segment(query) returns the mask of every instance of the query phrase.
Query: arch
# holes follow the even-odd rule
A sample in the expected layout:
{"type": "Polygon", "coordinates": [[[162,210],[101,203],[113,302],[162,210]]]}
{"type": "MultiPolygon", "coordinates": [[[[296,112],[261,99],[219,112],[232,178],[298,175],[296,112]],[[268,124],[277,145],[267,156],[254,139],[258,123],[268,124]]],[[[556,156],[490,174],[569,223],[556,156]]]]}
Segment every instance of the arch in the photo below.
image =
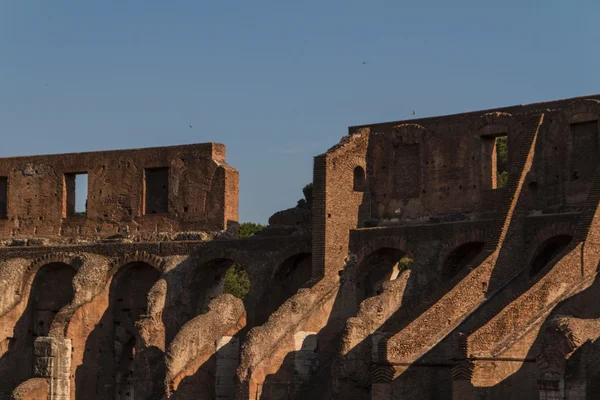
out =
{"type": "Polygon", "coordinates": [[[258,303],[255,325],[262,325],[275,310],[291,297],[310,280],[312,276],[312,253],[308,252],[301,252],[287,258],[284,262],[279,263],[274,271],[268,286],[258,303]]]}
{"type": "Polygon", "coordinates": [[[363,167],[359,166],[355,166],[353,173],[353,190],[357,192],[366,192],[367,190],[365,171],[363,167]]]}
{"type": "Polygon", "coordinates": [[[402,236],[381,236],[373,239],[363,245],[357,253],[356,258],[356,264],[359,266],[363,265],[366,259],[373,253],[384,248],[391,248],[399,250],[409,257],[413,257],[413,253],[407,246],[406,239],[402,236]]]}
{"type": "Polygon", "coordinates": [[[33,315],[32,325],[34,337],[41,336],[48,336],[51,325],[55,317],[61,309],[72,302],[75,292],[73,285],[73,280],[77,271],[72,265],[62,262],[52,262],[41,267],[35,275],[30,292],[30,299],[33,315]]]}
{"type": "Polygon", "coordinates": [[[383,286],[386,281],[390,281],[396,279],[407,266],[402,263],[406,253],[398,248],[386,247],[382,247],[368,255],[358,267],[355,283],[357,291],[357,305],[367,298],[375,296],[379,294],[383,291],[383,286]]]}
{"type": "Polygon", "coordinates": [[[118,272],[121,268],[126,266],[130,264],[139,263],[143,263],[148,265],[152,267],[162,274],[164,271],[165,261],[162,257],[149,253],[145,251],[136,251],[133,253],[127,254],[114,260],[110,266],[108,275],[112,276],[118,272]]]}
{"type": "Polygon", "coordinates": [[[511,122],[512,114],[504,112],[490,112],[482,115],[473,122],[470,130],[477,136],[491,134],[495,134],[499,132],[508,132],[511,122]]]}
{"type": "Polygon", "coordinates": [[[18,382],[22,382],[33,376],[34,354],[34,342],[37,337],[48,335],[52,322],[60,310],[72,302],[74,295],[73,279],[76,274],[76,269],[71,265],[56,260],[60,258],[43,257],[48,263],[44,263],[41,258],[33,262],[27,272],[30,278],[25,280],[25,288],[22,292],[21,297],[27,296],[26,304],[13,327],[11,338],[8,347],[0,355],[0,376],[4,376],[7,370],[10,370],[11,381],[0,379],[0,393],[10,393],[18,382]]]}
{"type": "Polygon", "coordinates": [[[92,332],[88,335],[85,345],[84,361],[76,369],[76,398],[95,397],[96,386],[100,384],[110,388],[112,398],[125,398],[124,393],[131,390],[131,384],[146,379],[156,372],[148,371],[147,358],[150,351],[142,338],[145,333],[137,323],[147,314],[150,290],[158,281],[162,274],[160,266],[144,261],[147,257],[134,257],[130,255],[115,261],[110,271],[111,281],[109,286],[108,303],[102,316],[92,332]]]}
{"type": "Polygon", "coordinates": [[[450,280],[471,263],[475,260],[477,256],[481,253],[484,248],[485,244],[483,241],[472,241],[470,242],[464,243],[454,248],[446,257],[442,266],[442,279],[446,281],[450,280]]]}
{"type": "Polygon", "coordinates": [[[533,277],[543,270],[560,254],[566,249],[571,242],[573,238],[571,234],[558,234],[547,239],[539,245],[529,263],[530,276],[533,277]]]}
{"type": "Polygon", "coordinates": [[[47,265],[54,264],[63,264],[68,265],[76,271],[80,269],[81,261],[78,257],[74,257],[69,254],[68,253],[57,253],[46,254],[33,260],[27,268],[20,289],[20,294],[24,293],[26,286],[32,284],[32,280],[41,268],[47,265]]]}
{"type": "Polygon", "coordinates": [[[566,115],[570,124],[574,124],[579,123],[595,121],[600,119],[600,101],[593,99],[582,99],[571,102],[565,110],[566,115]]]}

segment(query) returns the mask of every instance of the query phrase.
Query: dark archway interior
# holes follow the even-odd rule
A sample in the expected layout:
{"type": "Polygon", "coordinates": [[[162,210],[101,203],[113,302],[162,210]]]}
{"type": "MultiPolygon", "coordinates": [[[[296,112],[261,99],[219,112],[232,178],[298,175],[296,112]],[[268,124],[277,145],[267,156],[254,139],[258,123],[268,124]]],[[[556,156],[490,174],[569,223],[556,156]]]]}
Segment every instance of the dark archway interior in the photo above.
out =
{"type": "Polygon", "coordinates": [[[358,305],[367,298],[380,294],[383,290],[383,286],[384,282],[393,280],[397,278],[407,264],[402,262],[405,254],[400,250],[392,248],[382,248],[370,254],[360,267],[360,272],[357,277],[356,284],[358,305]]]}
{"type": "Polygon", "coordinates": [[[311,253],[300,253],[285,260],[278,268],[268,288],[261,299],[258,307],[256,325],[262,325],[274,311],[278,309],[283,303],[291,297],[311,279],[312,273],[312,257],[311,253]]]}
{"type": "Polygon", "coordinates": [[[472,262],[484,248],[484,242],[468,242],[457,247],[449,254],[444,263],[442,270],[442,279],[445,281],[451,279],[472,262]]]}
{"type": "Polygon", "coordinates": [[[572,239],[572,235],[557,235],[545,241],[539,246],[534,255],[530,264],[530,275],[533,276],[540,272],[550,262],[569,245],[572,239]]]}
{"type": "Polygon", "coordinates": [[[111,294],[111,305],[113,321],[114,348],[115,354],[115,375],[116,397],[121,399],[132,398],[127,396],[134,389],[135,371],[135,345],[138,334],[135,323],[139,320],[141,316],[147,313],[148,299],[148,294],[150,290],[160,277],[160,272],[148,264],[137,262],[124,266],[114,279],[111,294]]]}
{"type": "Polygon", "coordinates": [[[361,192],[365,192],[366,190],[366,180],[365,173],[364,169],[360,166],[358,166],[354,168],[354,172],[353,189],[355,191],[361,192]]]}
{"type": "Polygon", "coordinates": [[[47,336],[51,325],[57,313],[73,299],[74,291],[72,281],[77,271],[71,266],[63,263],[51,263],[40,268],[35,275],[30,290],[26,308],[14,327],[13,336],[9,339],[6,351],[0,353],[0,398],[8,394],[20,383],[33,376],[34,354],[34,343],[36,338],[40,336],[47,336]],[[3,379],[8,376],[12,377],[9,379],[3,379]]]}

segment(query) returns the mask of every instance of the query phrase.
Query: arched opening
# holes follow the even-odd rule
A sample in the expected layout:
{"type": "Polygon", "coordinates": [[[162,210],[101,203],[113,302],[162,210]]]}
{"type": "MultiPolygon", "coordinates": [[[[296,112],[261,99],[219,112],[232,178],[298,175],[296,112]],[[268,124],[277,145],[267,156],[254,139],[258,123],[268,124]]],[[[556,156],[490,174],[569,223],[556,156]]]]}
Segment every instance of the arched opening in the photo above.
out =
{"type": "Polygon", "coordinates": [[[358,166],[354,168],[354,172],[353,189],[354,191],[363,192],[367,191],[366,188],[366,182],[365,171],[362,166],[358,166]]]}
{"type": "Polygon", "coordinates": [[[484,247],[484,242],[468,242],[457,247],[449,254],[444,262],[442,269],[442,279],[445,281],[450,280],[471,263],[480,253],[484,247]]]}
{"type": "Polygon", "coordinates": [[[76,398],[112,399],[131,399],[135,397],[144,397],[150,388],[147,382],[162,379],[158,368],[153,370],[151,356],[155,350],[144,346],[144,341],[140,340],[140,329],[136,324],[148,311],[148,293],[160,278],[161,274],[155,267],[144,262],[132,262],[120,267],[111,280],[108,296],[108,304],[104,303],[105,308],[101,317],[89,315],[90,321],[97,321],[92,332],[87,337],[83,354],[83,362],[76,368],[74,389],[76,398]]]}
{"type": "Polygon", "coordinates": [[[545,241],[539,246],[534,255],[530,264],[530,276],[534,276],[544,269],[552,260],[568,246],[572,239],[572,235],[562,234],[550,238],[545,241]]]}
{"type": "Polygon", "coordinates": [[[297,254],[287,259],[279,265],[268,288],[262,297],[257,308],[256,325],[260,325],[264,324],[270,315],[279,308],[282,304],[296,293],[305,284],[309,281],[312,275],[312,254],[307,252],[297,254]]]}
{"type": "Polygon", "coordinates": [[[405,257],[405,253],[398,249],[390,248],[381,248],[368,256],[360,267],[360,272],[357,277],[356,282],[358,305],[367,298],[381,294],[383,291],[384,283],[390,281],[394,280],[405,270],[410,268],[413,262],[411,258],[405,257]]]}
{"type": "Polygon", "coordinates": [[[15,386],[33,376],[34,356],[34,342],[38,336],[47,336],[54,318],[61,309],[72,301],[74,293],[72,281],[77,271],[71,266],[64,263],[52,263],[43,266],[38,270],[32,282],[26,307],[21,316],[14,326],[12,337],[8,339],[6,351],[0,350],[0,377],[6,377],[6,379],[0,378],[0,399],[5,395],[9,395],[15,386]]]}
{"type": "Polygon", "coordinates": [[[54,263],[42,267],[37,274],[33,283],[30,295],[33,310],[32,317],[33,336],[47,336],[52,322],[57,313],[65,306],[73,300],[74,292],[72,281],[76,273],[75,269],[70,265],[62,263],[54,263]]]}
{"type": "Polygon", "coordinates": [[[147,314],[148,300],[148,294],[150,290],[160,277],[160,272],[153,267],[143,262],[134,262],[123,267],[114,278],[111,296],[113,325],[115,372],[115,399],[133,399],[133,390],[135,389],[136,373],[135,343],[139,333],[136,323],[142,315],[147,314]]]}

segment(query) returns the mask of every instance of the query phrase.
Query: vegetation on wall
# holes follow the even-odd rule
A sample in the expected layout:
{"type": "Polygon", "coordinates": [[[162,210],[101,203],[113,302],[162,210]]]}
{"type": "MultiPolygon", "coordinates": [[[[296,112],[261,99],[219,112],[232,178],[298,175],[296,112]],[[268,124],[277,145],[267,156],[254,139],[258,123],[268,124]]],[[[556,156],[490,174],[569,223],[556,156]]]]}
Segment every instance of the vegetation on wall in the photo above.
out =
{"type": "MultiPolygon", "coordinates": [[[[237,263],[236,263],[226,271],[223,293],[228,293],[243,300],[247,295],[250,289],[250,281],[247,273],[243,266],[237,263]]],[[[250,237],[261,231],[264,227],[263,225],[250,222],[239,224],[238,231],[238,238],[245,238],[250,237]]]]}
{"type": "Polygon", "coordinates": [[[507,167],[508,169],[507,148],[507,136],[503,136],[496,139],[496,149],[497,181],[497,187],[500,188],[505,187],[508,179],[508,174],[507,167]]]}

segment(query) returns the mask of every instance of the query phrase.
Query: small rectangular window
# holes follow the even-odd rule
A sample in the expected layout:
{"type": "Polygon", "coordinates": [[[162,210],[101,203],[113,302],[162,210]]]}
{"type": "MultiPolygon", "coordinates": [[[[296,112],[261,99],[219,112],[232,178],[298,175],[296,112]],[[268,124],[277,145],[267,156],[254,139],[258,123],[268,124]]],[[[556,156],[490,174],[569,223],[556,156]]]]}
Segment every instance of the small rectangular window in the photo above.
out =
{"type": "Polygon", "coordinates": [[[145,169],[145,180],[144,182],[145,196],[144,214],[168,213],[168,192],[169,168],[164,168],[157,168],[145,169]]]}
{"type": "Polygon", "coordinates": [[[0,177],[0,219],[7,219],[7,197],[8,191],[7,193],[8,183],[7,185],[8,178],[6,177],[0,177]]]}
{"type": "Polygon", "coordinates": [[[495,136],[485,136],[481,137],[482,143],[482,157],[481,162],[482,184],[482,188],[487,189],[497,189],[506,186],[508,179],[508,144],[507,135],[499,135],[495,136]]]}
{"type": "Polygon", "coordinates": [[[64,175],[63,204],[63,217],[85,218],[87,215],[88,187],[88,173],[70,173],[64,175]]]}

